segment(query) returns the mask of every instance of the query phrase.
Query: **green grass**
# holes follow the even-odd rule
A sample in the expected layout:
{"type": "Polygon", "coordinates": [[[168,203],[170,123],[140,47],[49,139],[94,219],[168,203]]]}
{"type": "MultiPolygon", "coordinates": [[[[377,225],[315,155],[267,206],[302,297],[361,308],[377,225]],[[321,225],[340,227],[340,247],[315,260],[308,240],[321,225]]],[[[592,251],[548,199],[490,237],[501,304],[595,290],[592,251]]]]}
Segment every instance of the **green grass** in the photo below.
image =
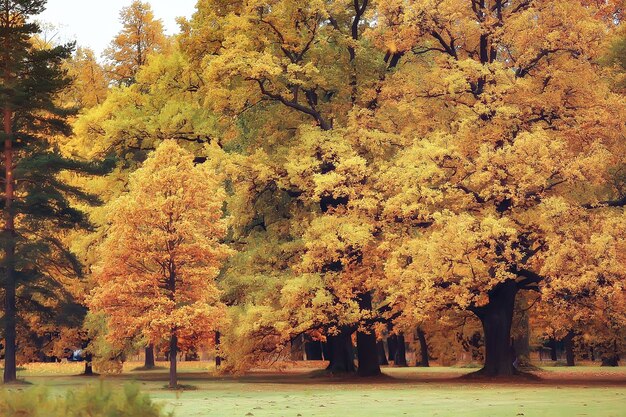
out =
{"type": "MultiPolygon", "coordinates": [[[[270,416],[301,417],[314,416],[363,417],[399,416],[440,417],[574,417],[579,416],[602,417],[626,417],[626,368],[608,368],[591,367],[569,368],[553,367],[540,372],[543,381],[502,383],[461,380],[457,377],[473,370],[460,368],[389,368],[384,371],[389,376],[372,381],[321,377],[313,378],[307,373],[311,370],[294,370],[283,373],[255,373],[240,378],[212,376],[200,365],[189,364],[183,370],[181,383],[195,386],[195,391],[173,392],[162,389],[168,377],[165,370],[142,372],[126,372],[122,375],[106,378],[115,387],[133,380],[156,401],[164,404],[167,411],[173,410],[176,417],[263,417],[270,416]]],[[[62,375],[53,375],[36,366],[20,372],[21,376],[36,385],[47,385],[54,394],[62,394],[81,385],[99,383],[99,379],[72,376],[69,369],[62,375]]]]}

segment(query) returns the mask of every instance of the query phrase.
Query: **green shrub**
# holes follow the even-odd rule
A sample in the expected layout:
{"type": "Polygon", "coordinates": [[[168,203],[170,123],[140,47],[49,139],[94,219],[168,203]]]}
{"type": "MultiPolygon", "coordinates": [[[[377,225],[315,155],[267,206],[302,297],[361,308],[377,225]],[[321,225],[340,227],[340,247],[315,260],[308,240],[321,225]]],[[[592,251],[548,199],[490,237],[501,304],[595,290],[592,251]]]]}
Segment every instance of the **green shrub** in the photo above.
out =
{"type": "Polygon", "coordinates": [[[96,386],[85,387],[75,392],[70,392],[64,397],[57,397],[50,395],[49,391],[42,387],[35,387],[24,390],[6,389],[0,390],[0,416],[5,417],[155,417],[173,416],[164,413],[159,405],[153,403],[147,394],[142,394],[136,385],[126,385],[123,390],[113,390],[105,384],[100,384],[96,386]]]}

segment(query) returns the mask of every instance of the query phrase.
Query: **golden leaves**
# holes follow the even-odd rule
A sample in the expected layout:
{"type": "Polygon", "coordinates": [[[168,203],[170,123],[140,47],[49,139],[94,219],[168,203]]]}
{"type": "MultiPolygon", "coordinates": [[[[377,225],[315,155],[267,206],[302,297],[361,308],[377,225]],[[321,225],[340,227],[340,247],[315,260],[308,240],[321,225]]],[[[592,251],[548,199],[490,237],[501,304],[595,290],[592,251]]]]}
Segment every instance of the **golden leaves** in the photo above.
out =
{"type": "Polygon", "coordinates": [[[92,309],[107,312],[110,337],[134,337],[141,335],[153,342],[158,342],[176,329],[181,338],[181,346],[207,342],[209,334],[224,317],[219,292],[214,281],[230,251],[220,242],[227,230],[222,210],[225,194],[218,177],[205,165],[194,165],[192,154],[182,149],[173,141],[165,141],[130,178],[129,191],[109,205],[109,225],[106,239],[101,248],[101,261],[95,275],[97,286],[90,301],[92,309]]]}

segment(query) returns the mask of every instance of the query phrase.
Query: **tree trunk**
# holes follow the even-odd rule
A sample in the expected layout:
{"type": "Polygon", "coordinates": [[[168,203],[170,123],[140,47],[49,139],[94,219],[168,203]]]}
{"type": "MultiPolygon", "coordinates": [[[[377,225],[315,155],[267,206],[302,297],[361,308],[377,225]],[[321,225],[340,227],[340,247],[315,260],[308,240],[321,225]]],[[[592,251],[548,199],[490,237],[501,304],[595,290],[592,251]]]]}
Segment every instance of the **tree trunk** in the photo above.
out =
{"type": "Polygon", "coordinates": [[[290,341],[291,353],[290,351],[291,360],[296,361],[300,361],[304,360],[304,335],[300,335],[290,341]]]}
{"type": "Polygon", "coordinates": [[[347,327],[343,327],[337,335],[329,335],[327,338],[329,357],[330,362],[327,368],[328,371],[332,373],[354,373],[356,370],[354,363],[354,355],[350,331],[347,327]]]}
{"type": "Polygon", "coordinates": [[[488,376],[510,376],[514,375],[516,371],[513,365],[514,357],[513,348],[511,342],[511,328],[516,294],[518,290],[515,282],[509,281],[496,286],[489,294],[489,303],[482,307],[476,308],[473,310],[482,323],[485,342],[485,363],[483,368],[479,372],[488,376]]]}
{"type": "Polygon", "coordinates": [[[565,349],[566,357],[566,362],[567,366],[575,366],[575,358],[573,350],[573,343],[574,333],[570,330],[566,336],[565,336],[563,340],[565,349]]]}
{"type": "Polygon", "coordinates": [[[377,346],[379,362],[380,365],[389,365],[386,354],[383,340],[381,340],[377,342],[377,346]]]}
{"type": "Polygon", "coordinates": [[[530,325],[528,309],[529,310],[527,297],[520,295],[517,300],[515,314],[514,318],[516,327],[514,333],[517,335],[514,337],[513,344],[517,359],[518,367],[526,367],[530,365],[530,325]]]}
{"type": "Polygon", "coordinates": [[[617,355],[608,355],[606,356],[602,356],[601,359],[601,366],[606,367],[615,367],[619,366],[619,356],[617,355]]]}
{"type": "Polygon", "coordinates": [[[178,387],[177,380],[177,367],[178,341],[177,336],[175,331],[173,331],[170,337],[169,362],[170,360],[169,379],[169,388],[174,389],[178,387]]]}
{"type": "Polygon", "coordinates": [[[155,363],[154,346],[155,345],[151,344],[145,348],[145,355],[144,368],[147,369],[151,369],[155,368],[155,363]]]}
{"type": "Polygon", "coordinates": [[[321,345],[323,358],[321,358],[325,361],[330,360],[330,356],[331,356],[330,352],[330,348],[328,342],[322,342],[321,345]]]}
{"type": "Polygon", "coordinates": [[[558,360],[557,353],[557,342],[554,338],[550,338],[549,340],[549,344],[551,351],[550,356],[552,361],[556,361],[558,360]]]}
{"type": "Polygon", "coordinates": [[[402,332],[397,335],[397,344],[394,357],[394,366],[399,367],[407,367],[408,365],[406,358],[406,345],[404,335],[402,332]]]}
{"type": "Polygon", "coordinates": [[[369,334],[361,332],[357,332],[357,346],[358,368],[358,375],[362,377],[376,376],[381,374],[381,371],[379,363],[378,352],[375,335],[373,331],[369,334]]]}
{"type": "MultiPolygon", "coordinates": [[[[381,374],[379,362],[378,353],[376,342],[376,336],[372,328],[368,333],[357,331],[357,346],[358,368],[358,375],[363,377],[376,376],[381,374]]],[[[372,312],[372,302],[371,293],[367,292],[358,297],[359,306],[361,310],[372,312]]]]}
{"type": "Polygon", "coordinates": [[[394,361],[397,345],[397,335],[393,334],[394,335],[390,335],[387,339],[388,353],[388,360],[390,361],[394,361]]]}
{"type": "Polygon", "coordinates": [[[429,359],[428,346],[426,338],[424,331],[420,328],[417,329],[417,334],[420,345],[420,349],[421,359],[416,365],[422,367],[429,367],[429,359]]]}
{"type": "Polygon", "coordinates": [[[219,369],[222,363],[222,358],[219,354],[219,347],[221,343],[221,333],[217,330],[215,333],[215,346],[216,350],[215,363],[216,369],[219,369]]]}
{"type": "Polygon", "coordinates": [[[4,147],[5,179],[5,198],[3,211],[5,216],[4,233],[4,267],[5,271],[4,288],[5,292],[4,315],[5,326],[4,331],[5,338],[4,343],[5,350],[4,373],[3,377],[4,383],[16,382],[16,323],[17,319],[16,296],[15,252],[16,250],[14,216],[13,206],[14,194],[12,134],[12,111],[8,106],[3,109],[3,121],[5,138],[4,147]]]}
{"type": "Polygon", "coordinates": [[[309,341],[305,343],[305,348],[306,360],[311,361],[316,361],[323,360],[322,345],[321,341],[316,341],[312,340],[314,341],[309,341]]]}
{"type": "Polygon", "coordinates": [[[615,339],[612,344],[612,349],[608,352],[602,355],[601,360],[601,366],[615,367],[619,366],[619,361],[620,359],[618,351],[617,342],[615,339]]]}
{"type": "Polygon", "coordinates": [[[85,355],[85,367],[83,375],[86,376],[92,376],[94,375],[92,361],[93,363],[93,356],[90,352],[85,355]]]}

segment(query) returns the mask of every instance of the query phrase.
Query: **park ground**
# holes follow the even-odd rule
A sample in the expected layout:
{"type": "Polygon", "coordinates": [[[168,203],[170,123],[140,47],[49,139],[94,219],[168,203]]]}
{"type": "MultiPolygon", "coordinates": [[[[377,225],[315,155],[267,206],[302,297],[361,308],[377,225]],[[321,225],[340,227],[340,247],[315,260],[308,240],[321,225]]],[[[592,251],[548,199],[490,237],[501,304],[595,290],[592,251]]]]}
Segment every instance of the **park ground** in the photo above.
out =
{"type": "Polygon", "coordinates": [[[555,367],[542,367],[536,373],[538,380],[499,381],[469,380],[460,377],[476,369],[439,367],[427,368],[386,368],[382,377],[369,380],[354,378],[349,379],[323,376],[309,368],[291,367],[282,371],[258,370],[242,376],[219,376],[207,369],[209,365],[198,362],[181,363],[180,382],[191,386],[195,389],[177,392],[166,391],[167,368],[150,371],[133,371],[134,363],[127,364],[122,375],[103,377],[78,377],[82,364],[35,364],[24,366],[19,377],[34,385],[46,385],[52,395],[62,395],[83,385],[105,383],[117,387],[129,383],[136,383],[167,411],[174,411],[175,417],[263,417],[268,416],[301,417],[324,416],[351,417],[413,416],[426,417],[575,417],[579,416],[602,417],[626,417],[626,367],[610,368],[583,366],[573,368],[555,367]]]}

